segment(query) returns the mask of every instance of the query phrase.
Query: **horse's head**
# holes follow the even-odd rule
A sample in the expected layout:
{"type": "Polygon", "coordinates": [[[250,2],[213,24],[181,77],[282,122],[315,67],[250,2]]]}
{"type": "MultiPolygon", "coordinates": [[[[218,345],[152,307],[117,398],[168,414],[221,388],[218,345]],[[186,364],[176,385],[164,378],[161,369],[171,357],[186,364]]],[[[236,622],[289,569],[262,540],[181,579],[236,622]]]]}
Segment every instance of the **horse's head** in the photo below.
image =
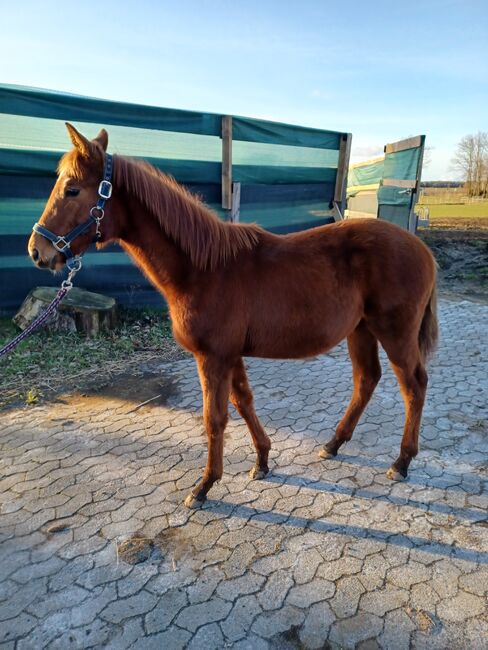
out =
{"type": "MultiPolygon", "coordinates": [[[[98,197],[98,188],[103,177],[105,153],[108,142],[108,133],[102,129],[96,138],[90,141],[77,131],[72,125],[67,123],[68,132],[74,148],[61,159],[58,170],[58,177],[38,224],[57,235],[65,235],[88,219],[92,207],[96,205],[98,197]]],[[[59,270],[63,267],[66,255],[55,248],[52,242],[41,234],[33,231],[28,244],[28,252],[35,264],[40,268],[48,268],[54,271],[59,270]]],[[[94,221],[93,226],[76,238],[71,245],[71,251],[75,256],[84,252],[93,240],[96,228],[94,221]]]]}

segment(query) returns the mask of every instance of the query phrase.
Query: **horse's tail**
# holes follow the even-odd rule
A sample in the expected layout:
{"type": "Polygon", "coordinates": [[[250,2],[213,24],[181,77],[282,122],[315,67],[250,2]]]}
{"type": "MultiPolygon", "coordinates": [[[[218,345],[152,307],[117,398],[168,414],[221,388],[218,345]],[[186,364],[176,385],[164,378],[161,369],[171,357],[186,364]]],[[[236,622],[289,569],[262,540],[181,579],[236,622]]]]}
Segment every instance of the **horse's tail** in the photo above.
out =
{"type": "Polygon", "coordinates": [[[436,271],[434,268],[435,277],[430,297],[425,309],[419,332],[419,343],[420,351],[423,362],[427,361],[433,354],[437,346],[439,330],[438,328],[437,311],[436,271]]]}

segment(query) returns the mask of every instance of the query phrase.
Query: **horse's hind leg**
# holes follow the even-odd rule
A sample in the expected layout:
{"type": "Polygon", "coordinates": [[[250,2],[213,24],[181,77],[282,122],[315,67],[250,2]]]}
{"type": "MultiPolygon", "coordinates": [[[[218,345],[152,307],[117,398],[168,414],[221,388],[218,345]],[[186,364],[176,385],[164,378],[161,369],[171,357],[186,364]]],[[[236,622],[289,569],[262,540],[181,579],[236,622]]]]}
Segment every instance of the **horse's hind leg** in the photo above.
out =
{"type": "Polygon", "coordinates": [[[350,403],[331,440],[325,444],[318,454],[322,459],[337,455],[339,448],[352,437],[354,430],[381,376],[381,369],[378,354],[378,345],[376,337],[367,328],[365,322],[361,321],[354,331],[347,337],[349,353],[351,358],[353,370],[353,393],[350,403]]]}
{"type": "Polygon", "coordinates": [[[265,477],[269,470],[268,465],[268,456],[271,445],[271,441],[265,432],[255,412],[253,404],[253,396],[248,381],[247,376],[242,358],[241,357],[234,367],[232,377],[232,384],[230,397],[231,401],[248,426],[255,447],[257,452],[257,458],[255,466],[250,470],[250,477],[254,479],[260,479],[265,477]]]}
{"type": "Polygon", "coordinates": [[[427,388],[428,376],[421,358],[417,337],[410,337],[410,342],[405,342],[400,339],[393,341],[381,341],[387,353],[398,380],[405,405],[405,420],[404,431],[401,443],[400,454],[387,472],[387,477],[393,480],[402,480],[407,477],[410,460],[418,454],[418,441],[422,412],[427,388]]]}

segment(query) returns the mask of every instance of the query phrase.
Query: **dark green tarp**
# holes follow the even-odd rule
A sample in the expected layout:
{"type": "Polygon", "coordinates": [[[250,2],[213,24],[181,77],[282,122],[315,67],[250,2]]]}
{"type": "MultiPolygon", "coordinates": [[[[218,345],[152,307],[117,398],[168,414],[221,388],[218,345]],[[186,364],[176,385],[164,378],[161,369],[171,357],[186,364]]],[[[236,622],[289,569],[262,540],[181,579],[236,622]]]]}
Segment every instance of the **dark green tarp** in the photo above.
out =
{"type": "MultiPolygon", "coordinates": [[[[222,218],[221,197],[222,160],[221,115],[148,106],[87,97],[47,90],[0,84],[0,285],[0,310],[14,311],[35,284],[59,284],[59,278],[37,272],[28,257],[26,247],[33,223],[39,219],[52,187],[59,158],[71,146],[63,122],[70,121],[90,138],[103,126],[108,126],[110,152],[145,159],[195,192],[222,218]]],[[[233,117],[233,181],[241,183],[241,221],[253,221],[276,232],[291,232],[332,221],[329,204],[334,195],[341,138],[345,134],[249,118],[233,117]]],[[[162,304],[161,298],[123,252],[115,246],[86,257],[84,267],[79,277],[81,285],[91,290],[102,291],[126,304],[162,304]]]]}

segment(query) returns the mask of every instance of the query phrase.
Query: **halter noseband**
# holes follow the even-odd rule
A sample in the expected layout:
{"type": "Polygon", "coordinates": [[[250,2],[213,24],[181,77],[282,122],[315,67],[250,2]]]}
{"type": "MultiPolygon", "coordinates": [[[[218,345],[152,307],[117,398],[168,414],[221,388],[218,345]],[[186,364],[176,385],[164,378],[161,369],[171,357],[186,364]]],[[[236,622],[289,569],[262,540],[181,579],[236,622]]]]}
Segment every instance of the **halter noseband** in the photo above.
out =
{"type": "Polygon", "coordinates": [[[106,201],[111,197],[113,188],[111,183],[113,162],[113,156],[106,153],[104,169],[104,177],[98,188],[98,194],[99,198],[95,206],[90,209],[89,218],[84,222],[73,229],[65,235],[56,235],[43,226],[36,222],[33,227],[33,231],[41,235],[47,239],[52,243],[56,250],[64,254],[66,259],[66,265],[69,270],[79,270],[81,267],[81,255],[74,255],[71,249],[71,243],[78,237],[83,234],[95,224],[96,230],[94,242],[101,238],[100,227],[100,223],[104,217],[104,209],[106,201]]]}

